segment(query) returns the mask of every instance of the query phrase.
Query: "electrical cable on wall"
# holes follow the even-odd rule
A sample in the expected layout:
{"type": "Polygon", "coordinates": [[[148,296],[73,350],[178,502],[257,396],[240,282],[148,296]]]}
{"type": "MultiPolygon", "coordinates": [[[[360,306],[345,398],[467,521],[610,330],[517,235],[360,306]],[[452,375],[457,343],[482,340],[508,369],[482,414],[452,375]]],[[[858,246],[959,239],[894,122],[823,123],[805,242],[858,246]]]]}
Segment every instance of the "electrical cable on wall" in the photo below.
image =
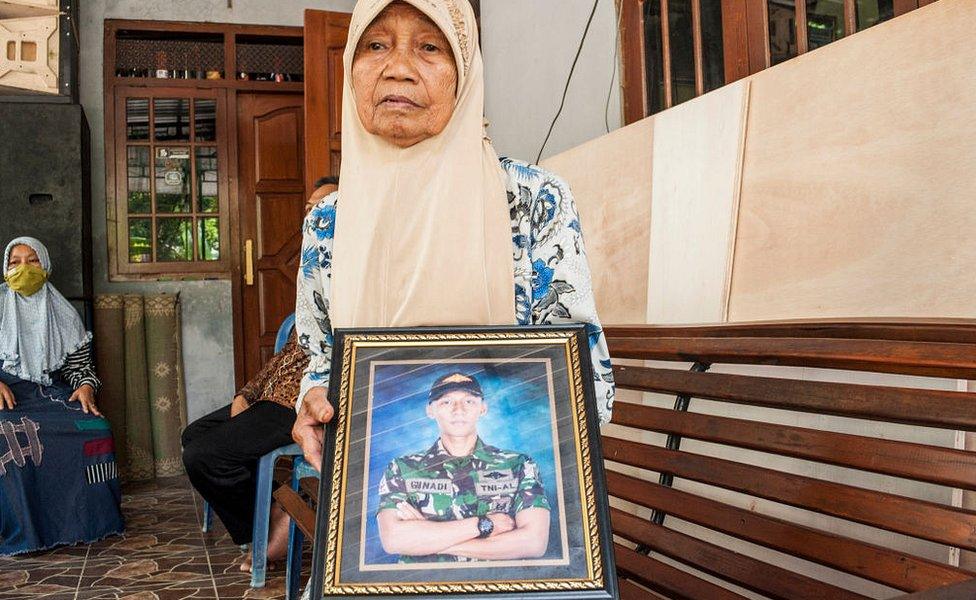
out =
{"type": "Polygon", "coordinates": [[[605,124],[606,132],[610,134],[609,117],[609,108],[615,81],[619,66],[618,60],[620,45],[620,32],[622,21],[623,10],[617,9],[618,14],[616,24],[616,31],[612,64],[612,73],[607,96],[605,108],[605,124]]]}
{"type": "Polygon", "coordinates": [[[535,161],[537,164],[541,159],[542,154],[551,136],[555,126],[564,108],[569,88],[582,50],[600,0],[595,0],[585,27],[564,88],[560,104],[556,114],[553,119],[541,148],[535,161]]]}

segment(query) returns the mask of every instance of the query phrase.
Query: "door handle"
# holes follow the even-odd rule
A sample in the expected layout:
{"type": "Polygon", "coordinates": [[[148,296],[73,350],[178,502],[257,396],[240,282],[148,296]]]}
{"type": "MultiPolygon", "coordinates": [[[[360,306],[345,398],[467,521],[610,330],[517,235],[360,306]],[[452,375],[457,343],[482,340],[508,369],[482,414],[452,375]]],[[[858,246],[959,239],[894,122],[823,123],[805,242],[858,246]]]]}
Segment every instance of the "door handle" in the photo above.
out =
{"type": "Polygon", "coordinates": [[[253,251],[253,240],[249,239],[245,241],[245,266],[244,279],[245,285],[251,286],[254,285],[254,274],[253,251]]]}

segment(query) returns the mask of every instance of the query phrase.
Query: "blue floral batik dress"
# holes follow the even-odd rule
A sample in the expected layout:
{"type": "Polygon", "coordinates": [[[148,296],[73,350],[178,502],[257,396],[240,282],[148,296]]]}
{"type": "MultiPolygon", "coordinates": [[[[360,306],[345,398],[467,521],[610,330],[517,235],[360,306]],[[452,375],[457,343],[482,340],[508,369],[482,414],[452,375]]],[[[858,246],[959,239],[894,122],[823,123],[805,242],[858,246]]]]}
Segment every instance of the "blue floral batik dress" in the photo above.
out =
{"type": "MultiPolygon", "coordinates": [[[[518,325],[582,323],[587,325],[593,368],[598,412],[602,424],[610,420],[615,391],[606,341],[597,315],[578,213],[568,184],[560,178],[535,165],[503,157],[500,162],[507,179],[507,191],[512,227],[515,298],[515,312],[518,325]]],[[[296,324],[300,344],[310,354],[310,364],[302,381],[299,402],[311,387],[328,385],[333,338],[329,315],[332,253],[338,194],[333,193],[321,201],[306,217],[303,228],[303,244],[296,313],[296,324]]]]}

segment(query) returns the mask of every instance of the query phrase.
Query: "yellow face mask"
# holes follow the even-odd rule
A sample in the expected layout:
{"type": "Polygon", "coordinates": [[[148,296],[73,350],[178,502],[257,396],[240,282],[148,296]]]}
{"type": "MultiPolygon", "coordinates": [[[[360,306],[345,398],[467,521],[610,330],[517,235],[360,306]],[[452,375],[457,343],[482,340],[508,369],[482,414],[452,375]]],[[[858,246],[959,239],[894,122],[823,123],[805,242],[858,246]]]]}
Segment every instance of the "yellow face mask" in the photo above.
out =
{"type": "Polygon", "coordinates": [[[24,263],[6,272],[4,278],[11,289],[19,293],[23,296],[28,297],[38,292],[47,280],[48,276],[47,272],[38,265],[24,263]]]}

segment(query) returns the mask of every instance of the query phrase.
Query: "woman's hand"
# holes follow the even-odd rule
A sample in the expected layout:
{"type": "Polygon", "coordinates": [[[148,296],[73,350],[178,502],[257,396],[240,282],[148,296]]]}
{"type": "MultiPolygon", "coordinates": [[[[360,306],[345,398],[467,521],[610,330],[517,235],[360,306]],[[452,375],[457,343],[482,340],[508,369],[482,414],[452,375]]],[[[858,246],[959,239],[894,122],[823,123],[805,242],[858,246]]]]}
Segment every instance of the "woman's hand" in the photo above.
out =
{"type": "Polygon", "coordinates": [[[100,417],[102,416],[95,403],[95,396],[93,387],[88,384],[84,384],[76,389],[69,399],[69,401],[80,401],[82,409],[86,414],[93,414],[100,417]]]}
{"type": "Polygon", "coordinates": [[[240,414],[249,408],[249,406],[246,400],[243,396],[239,395],[234,397],[231,407],[230,412],[231,419],[232,418],[240,414]]]}
{"type": "Polygon", "coordinates": [[[334,410],[327,398],[327,388],[321,386],[310,389],[306,394],[292,430],[292,438],[302,449],[306,460],[317,470],[321,473],[322,463],[324,432],[322,426],[333,418],[334,410]]]}
{"type": "Polygon", "coordinates": [[[0,410],[9,409],[13,409],[16,404],[15,398],[13,393],[7,385],[1,382],[0,383],[0,410]]]}

